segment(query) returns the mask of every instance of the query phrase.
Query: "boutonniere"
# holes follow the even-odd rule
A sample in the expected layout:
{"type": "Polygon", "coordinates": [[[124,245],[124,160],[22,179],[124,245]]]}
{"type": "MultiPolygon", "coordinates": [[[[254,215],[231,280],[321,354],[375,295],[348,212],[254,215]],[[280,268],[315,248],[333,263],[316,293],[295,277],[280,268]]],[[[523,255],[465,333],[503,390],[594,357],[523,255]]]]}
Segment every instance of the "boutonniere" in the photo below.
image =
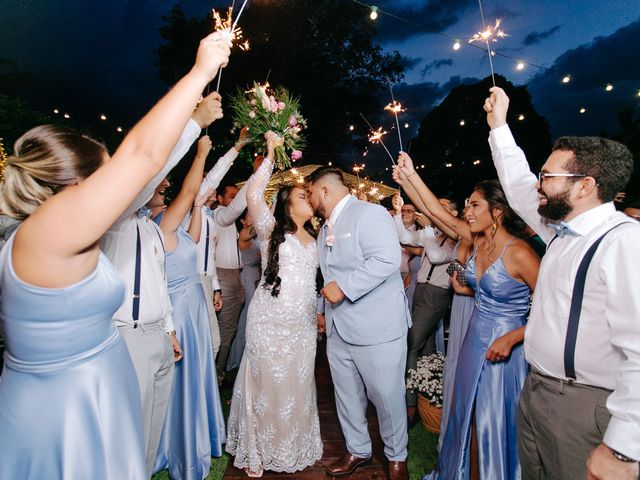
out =
{"type": "Polygon", "coordinates": [[[332,246],[335,244],[335,239],[336,241],[335,235],[331,234],[329,235],[327,235],[325,242],[330,251],[331,251],[332,246]]]}

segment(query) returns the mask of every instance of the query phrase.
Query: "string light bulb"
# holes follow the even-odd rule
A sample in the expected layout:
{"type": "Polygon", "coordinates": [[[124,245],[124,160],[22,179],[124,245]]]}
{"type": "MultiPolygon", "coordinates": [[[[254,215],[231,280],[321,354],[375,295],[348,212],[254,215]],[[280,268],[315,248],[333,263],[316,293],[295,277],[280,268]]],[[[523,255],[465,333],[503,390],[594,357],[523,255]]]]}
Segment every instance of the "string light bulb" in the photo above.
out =
{"type": "Polygon", "coordinates": [[[447,163],[446,162],[445,167],[450,168],[453,166],[452,163],[447,163]]]}
{"type": "Polygon", "coordinates": [[[120,133],[124,132],[123,131],[122,126],[121,128],[120,126],[116,128],[116,131],[120,133]]]}
{"type": "Polygon", "coordinates": [[[520,121],[523,121],[525,118],[524,114],[520,114],[518,117],[519,122],[520,121]]]}
{"type": "Polygon", "coordinates": [[[68,113],[64,113],[63,117],[66,119],[70,119],[70,115],[68,113]]]}
{"type": "Polygon", "coordinates": [[[460,126],[464,126],[465,124],[465,120],[463,119],[464,120],[460,120],[459,124],[460,126]]]}
{"type": "Polygon", "coordinates": [[[57,108],[53,110],[54,115],[55,114],[59,114],[59,108],[58,110],[57,108]]]}
{"type": "Polygon", "coordinates": [[[519,72],[520,71],[524,70],[525,67],[525,63],[521,61],[519,61],[516,66],[516,68],[519,72]]]}
{"type": "Polygon", "coordinates": [[[404,126],[405,129],[409,128],[410,124],[409,126],[409,123],[405,123],[404,126]]]}
{"type": "Polygon", "coordinates": [[[480,160],[475,160],[474,162],[473,160],[473,165],[477,165],[476,166],[480,164],[481,163],[480,160]]]}
{"type": "Polygon", "coordinates": [[[608,91],[612,91],[614,87],[613,86],[612,84],[607,84],[605,88],[605,91],[610,92],[608,91]]]}
{"type": "Polygon", "coordinates": [[[355,129],[354,125],[350,125],[349,127],[349,131],[354,131],[354,127],[355,129]]]}
{"type": "Polygon", "coordinates": [[[562,83],[566,84],[570,82],[571,80],[571,79],[570,75],[567,75],[562,78],[562,83]]]}
{"type": "Polygon", "coordinates": [[[586,112],[586,108],[583,107],[579,109],[579,113],[582,114],[584,114],[586,112]]]}
{"type": "Polygon", "coordinates": [[[370,14],[369,16],[371,20],[376,20],[378,17],[378,8],[377,6],[373,6],[372,5],[370,14]]]}
{"type": "Polygon", "coordinates": [[[461,42],[458,40],[456,40],[453,45],[453,49],[457,51],[458,50],[461,48],[461,42]]]}
{"type": "Polygon", "coordinates": [[[107,120],[107,116],[104,114],[100,114],[99,118],[101,119],[99,120],[105,121],[107,120]]]}

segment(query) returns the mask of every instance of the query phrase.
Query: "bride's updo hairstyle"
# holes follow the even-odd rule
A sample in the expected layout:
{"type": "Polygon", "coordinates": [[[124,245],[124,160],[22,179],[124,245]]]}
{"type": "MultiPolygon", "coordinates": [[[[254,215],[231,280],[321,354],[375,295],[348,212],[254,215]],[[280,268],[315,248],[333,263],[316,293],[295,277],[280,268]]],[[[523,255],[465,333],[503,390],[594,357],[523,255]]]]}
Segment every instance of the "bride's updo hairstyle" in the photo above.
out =
{"type": "Polygon", "coordinates": [[[16,141],[14,147],[14,154],[8,157],[4,170],[4,180],[0,187],[0,213],[22,221],[31,214],[43,203],[64,187],[75,184],[89,176],[101,166],[108,152],[103,145],[87,136],[68,128],[51,125],[42,125],[29,130],[16,141]]]}

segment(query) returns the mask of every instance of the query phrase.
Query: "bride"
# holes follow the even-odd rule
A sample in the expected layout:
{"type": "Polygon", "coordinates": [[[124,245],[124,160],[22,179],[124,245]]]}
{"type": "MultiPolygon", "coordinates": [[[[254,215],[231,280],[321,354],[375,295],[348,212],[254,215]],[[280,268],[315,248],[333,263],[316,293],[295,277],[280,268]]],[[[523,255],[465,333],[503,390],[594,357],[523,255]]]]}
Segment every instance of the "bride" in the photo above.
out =
{"type": "Polygon", "coordinates": [[[227,452],[235,456],[234,465],[238,468],[244,468],[249,476],[260,477],[264,470],[293,473],[314,464],[322,455],[314,373],[317,336],[316,309],[316,277],[318,258],[316,243],[310,223],[313,213],[306,190],[296,186],[282,187],[278,193],[274,213],[271,213],[264,199],[264,193],[273,168],[274,148],[282,144],[282,140],[271,131],[266,134],[268,155],[247,185],[247,203],[260,243],[262,258],[263,275],[249,306],[246,330],[246,346],[234,387],[228,426],[227,452]]]}

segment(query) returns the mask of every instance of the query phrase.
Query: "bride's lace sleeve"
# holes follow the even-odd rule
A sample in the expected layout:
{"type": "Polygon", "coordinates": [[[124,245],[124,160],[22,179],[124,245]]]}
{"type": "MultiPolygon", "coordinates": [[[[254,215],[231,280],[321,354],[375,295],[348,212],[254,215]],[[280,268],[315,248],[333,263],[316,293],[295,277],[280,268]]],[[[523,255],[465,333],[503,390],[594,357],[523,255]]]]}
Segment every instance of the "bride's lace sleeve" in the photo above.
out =
{"type": "Polygon", "coordinates": [[[253,220],[253,224],[259,240],[263,241],[267,240],[270,236],[275,224],[275,220],[264,198],[265,191],[269,181],[274,166],[273,159],[265,158],[258,170],[251,176],[247,183],[247,206],[253,220]]]}

